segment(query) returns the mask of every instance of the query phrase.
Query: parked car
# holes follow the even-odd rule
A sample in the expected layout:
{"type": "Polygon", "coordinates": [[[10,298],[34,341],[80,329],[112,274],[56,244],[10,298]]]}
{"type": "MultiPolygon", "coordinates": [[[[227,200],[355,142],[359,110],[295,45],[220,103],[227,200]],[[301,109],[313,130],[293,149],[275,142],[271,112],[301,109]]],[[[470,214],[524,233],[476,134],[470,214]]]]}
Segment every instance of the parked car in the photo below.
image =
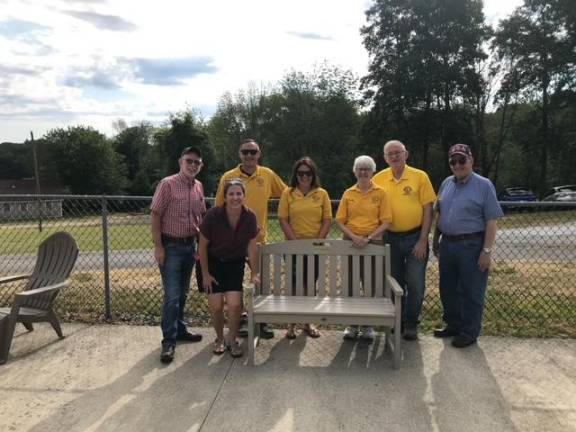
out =
{"type": "Polygon", "coordinates": [[[510,187],[504,189],[498,196],[499,201],[501,202],[504,211],[514,211],[512,210],[521,211],[529,211],[534,209],[533,207],[512,205],[512,203],[518,203],[533,202],[538,201],[538,198],[534,192],[528,188],[522,187],[510,187]]]}
{"type": "Polygon", "coordinates": [[[503,190],[498,197],[500,201],[527,202],[531,202],[538,201],[537,197],[532,190],[524,187],[510,187],[503,190]]]}
{"type": "Polygon", "coordinates": [[[542,200],[548,202],[576,202],[576,185],[563,185],[554,187],[549,190],[547,196],[542,200]]]}

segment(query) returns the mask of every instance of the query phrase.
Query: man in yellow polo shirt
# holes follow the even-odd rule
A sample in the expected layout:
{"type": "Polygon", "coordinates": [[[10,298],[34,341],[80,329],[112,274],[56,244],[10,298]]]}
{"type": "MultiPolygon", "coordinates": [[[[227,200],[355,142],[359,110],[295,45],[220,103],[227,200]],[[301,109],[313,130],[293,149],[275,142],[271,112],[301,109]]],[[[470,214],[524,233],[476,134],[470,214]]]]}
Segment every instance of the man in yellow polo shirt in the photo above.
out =
{"type": "MultiPolygon", "coordinates": [[[[258,242],[266,243],[267,239],[268,217],[268,202],[270,198],[279,198],[286,187],[286,184],[282,180],[272,169],[258,165],[261,154],[259,146],[255,140],[249,138],[240,144],[239,155],[241,162],[237,167],[224,173],[221,177],[216,195],[215,205],[220,207],[224,202],[224,188],[226,181],[232,178],[240,178],[245,184],[245,205],[255,213],[258,221],[259,229],[258,242]]],[[[260,327],[260,336],[267,339],[274,337],[274,333],[264,322],[260,327]]],[[[238,332],[241,337],[247,337],[246,319],[244,315],[241,322],[241,327],[238,332]]]]}
{"type": "Polygon", "coordinates": [[[388,230],[388,240],[391,250],[391,274],[406,291],[406,295],[403,299],[403,312],[402,316],[403,338],[407,340],[417,340],[417,331],[425,290],[425,276],[429,250],[428,238],[432,222],[433,204],[436,199],[436,195],[427,174],[406,164],[409,154],[402,142],[394,140],[387,142],[384,146],[384,158],[390,167],[382,170],[373,177],[373,182],[382,187],[386,192],[392,212],[392,223],[388,230]]]}
{"type": "Polygon", "coordinates": [[[239,151],[241,162],[237,167],[224,173],[220,180],[215,202],[216,206],[220,206],[224,201],[224,186],[226,181],[232,178],[239,178],[243,180],[246,191],[245,204],[249,208],[256,214],[260,228],[258,241],[265,244],[267,240],[268,216],[268,202],[270,198],[279,198],[286,187],[286,185],[278,175],[272,169],[258,165],[261,154],[259,146],[253,139],[248,139],[241,144],[239,151]]]}

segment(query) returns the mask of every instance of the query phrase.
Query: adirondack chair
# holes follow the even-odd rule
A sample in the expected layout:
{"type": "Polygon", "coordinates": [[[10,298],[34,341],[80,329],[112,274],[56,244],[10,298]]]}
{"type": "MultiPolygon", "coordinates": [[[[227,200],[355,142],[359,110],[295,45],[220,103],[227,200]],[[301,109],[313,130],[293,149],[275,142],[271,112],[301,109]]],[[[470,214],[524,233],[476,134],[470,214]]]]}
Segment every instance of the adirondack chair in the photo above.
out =
{"type": "Polygon", "coordinates": [[[78,247],[75,240],[70,234],[63,232],[58,232],[46,238],[40,245],[34,269],[31,274],[24,274],[5,277],[0,278],[0,285],[20,280],[27,279],[28,281],[23,291],[16,294],[11,308],[0,308],[0,364],[6,363],[15,328],[17,322],[22,323],[28,331],[33,331],[33,322],[49,322],[60,338],[64,338],[58,318],[53,309],[53,304],[60,290],[69,283],[68,278],[75,264],[78,254],[78,247]]]}

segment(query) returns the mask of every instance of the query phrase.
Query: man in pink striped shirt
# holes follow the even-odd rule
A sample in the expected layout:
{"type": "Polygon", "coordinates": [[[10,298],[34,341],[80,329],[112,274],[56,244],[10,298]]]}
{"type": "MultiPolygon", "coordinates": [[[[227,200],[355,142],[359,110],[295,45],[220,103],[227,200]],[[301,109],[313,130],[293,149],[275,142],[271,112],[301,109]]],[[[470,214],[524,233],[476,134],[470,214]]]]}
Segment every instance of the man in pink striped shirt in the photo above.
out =
{"type": "Polygon", "coordinates": [[[160,269],[164,291],[164,299],[161,324],[163,335],[161,357],[162,363],[169,363],[174,359],[176,341],[199,342],[202,338],[201,334],[187,332],[183,318],[185,305],[190,285],[191,275],[195,260],[197,237],[202,219],[206,212],[203,185],[195,178],[202,168],[202,155],[200,149],[193,147],[187,147],[182,152],[179,160],[180,172],[162,179],[156,189],[151,206],[151,217],[154,246],[154,255],[160,269]]]}

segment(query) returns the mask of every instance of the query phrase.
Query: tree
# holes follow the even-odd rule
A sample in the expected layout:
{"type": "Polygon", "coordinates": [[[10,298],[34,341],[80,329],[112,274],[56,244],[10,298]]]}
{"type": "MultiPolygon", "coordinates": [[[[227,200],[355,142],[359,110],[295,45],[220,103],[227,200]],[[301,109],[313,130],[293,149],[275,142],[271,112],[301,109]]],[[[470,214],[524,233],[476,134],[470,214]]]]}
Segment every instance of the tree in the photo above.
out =
{"type": "Polygon", "coordinates": [[[120,194],[125,192],[126,183],[125,168],[119,155],[115,153],[111,144],[104,135],[90,127],[82,126],[75,126],[64,129],[60,128],[52,130],[43,137],[44,146],[47,150],[46,154],[52,161],[57,170],[61,182],[68,187],[73,194],[120,194]]]}
{"type": "Polygon", "coordinates": [[[541,192],[545,191],[549,164],[549,155],[551,150],[558,149],[558,143],[553,138],[554,134],[552,130],[554,109],[552,96],[570,88],[576,82],[575,61],[575,40],[570,30],[571,21],[562,12],[563,2],[546,0],[526,0],[524,5],[516,9],[512,16],[501,22],[497,30],[494,43],[500,59],[508,62],[510,67],[504,78],[503,88],[509,88],[513,85],[515,91],[523,96],[525,100],[537,102],[541,114],[538,135],[540,139],[538,147],[533,149],[538,155],[539,165],[538,170],[539,188],[541,192]]]}
{"type": "Polygon", "coordinates": [[[209,195],[214,192],[217,185],[218,177],[215,167],[215,160],[213,148],[209,141],[203,122],[196,113],[190,110],[188,110],[175,114],[171,114],[168,126],[157,130],[154,137],[159,154],[164,162],[160,168],[158,180],[162,177],[179,171],[178,161],[181,153],[184,148],[192,146],[197,147],[202,151],[204,166],[198,177],[203,183],[206,194],[209,195]]]}
{"type": "Polygon", "coordinates": [[[363,78],[366,99],[372,108],[364,131],[369,140],[379,147],[388,139],[398,138],[408,143],[417,143],[412,148],[414,155],[419,157],[425,170],[429,165],[429,152],[434,140],[438,139],[444,155],[452,143],[462,140],[461,115],[465,110],[454,111],[454,107],[466,103],[465,98],[481,91],[482,78],[478,71],[479,65],[486,57],[481,47],[488,37],[488,29],[484,23],[481,0],[376,0],[366,13],[368,24],[361,30],[364,40],[364,44],[370,55],[369,74],[363,78]]]}
{"type": "Polygon", "coordinates": [[[150,193],[151,184],[147,180],[149,177],[150,164],[146,164],[146,171],[142,172],[148,155],[152,147],[153,128],[151,124],[147,122],[141,122],[139,125],[123,128],[113,140],[113,146],[116,152],[122,156],[127,170],[127,178],[129,183],[128,190],[131,194],[137,195],[150,193]]]}

